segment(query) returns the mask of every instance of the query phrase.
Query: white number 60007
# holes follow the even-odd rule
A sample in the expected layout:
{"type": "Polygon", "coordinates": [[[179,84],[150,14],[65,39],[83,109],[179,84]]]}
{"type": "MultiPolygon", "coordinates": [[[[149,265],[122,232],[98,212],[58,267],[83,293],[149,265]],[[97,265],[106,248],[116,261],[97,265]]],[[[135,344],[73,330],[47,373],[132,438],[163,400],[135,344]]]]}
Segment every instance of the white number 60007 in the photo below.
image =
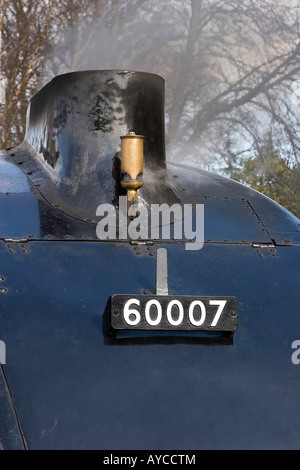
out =
{"type": "MultiPolygon", "coordinates": [[[[152,326],[156,326],[160,324],[163,314],[162,307],[159,301],[155,299],[151,299],[146,304],[144,313],[146,322],[152,326]],[[152,315],[150,315],[150,310],[152,307],[152,315]],[[156,309],[156,313],[154,315],[154,308],[156,309]]],[[[191,324],[196,327],[202,326],[206,320],[206,308],[203,302],[199,300],[194,300],[189,306],[188,313],[188,317],[191,324]],[[195,308],[199,306],[200,312],[200,319],[195,319],[195,308]]],[[[178,326],[184,321],[184,309],[182,303],[178,300],[171,300],[168,304],[166,310],[166,316],[170,325],[174,326],[178,326]],[[176,306],[177,313],[175,319],[173,315],[173,307],[176,306]]],[[[131,297],[124,305],[123,314],[125,322],[131,326],[135,326],[139,324],[141,320],[141,313],[135,308],[130,308],[133,306],[140,307],[140,300],[131,297]]],[[[226,304],[227,300],[209,300],[209,305],[216,306],[218,307],[210,327],[216,327],[226,304]]]]}

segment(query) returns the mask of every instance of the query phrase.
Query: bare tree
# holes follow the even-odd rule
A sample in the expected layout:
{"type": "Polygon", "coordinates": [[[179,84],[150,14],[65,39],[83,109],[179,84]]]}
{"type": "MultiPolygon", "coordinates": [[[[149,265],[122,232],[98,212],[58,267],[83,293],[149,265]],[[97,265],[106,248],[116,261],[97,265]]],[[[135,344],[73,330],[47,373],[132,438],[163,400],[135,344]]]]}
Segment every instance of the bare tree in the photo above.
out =
{"type": "Polygon", "coordinates": [[[49,43],[48,31],[54,6],[54,1],[45,2],[45,6],[31,0],[24,2],[17,0],[13,1],[3,0],[2,9],[2,36],[1,59],[2,74],[6,79],[6,105],[0,118],[2,144],[9,146],[21,140],[23,136],[28,97],[38,86],[40,71],[43,66],[45,49],[49,43]]]}
{"type": "MultiPolygon", "coordinates": [[[[63,31],[78,23],[80,17],[87,18],[92,15],[98,4],[103,2],[91,2],[87,0],[42,0],[38,1],[32,0],[1,0],[0,7],[0,73],[6,84],[6,104],[2,106],[0,118],[0,136],[1,148],[12,146],[21,142],[24,136],[27,106],[30,98],[41,86],[45,82],[46,64],[51,63],[54,69],[60,70],[61,58],[57,57],[55,46],[63,31]]],[[[76,56],[73,63],[76,68],[76,56]]]]}

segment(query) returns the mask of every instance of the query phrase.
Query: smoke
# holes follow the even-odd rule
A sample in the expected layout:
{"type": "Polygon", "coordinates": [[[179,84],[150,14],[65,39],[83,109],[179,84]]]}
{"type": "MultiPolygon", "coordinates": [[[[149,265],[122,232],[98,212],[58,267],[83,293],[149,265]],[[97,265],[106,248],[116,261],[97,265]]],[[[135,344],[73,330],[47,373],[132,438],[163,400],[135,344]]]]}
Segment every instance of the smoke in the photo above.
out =
{"type": "MultiPolygon", "coordinates": [[[[186,26],[190,13],[190,6],[188,1],[184,6],[181,1],[173,0],[162,8],[161,2],[151,2],[151,8],[147,1],[142,8],[129,10],[127,16],[121,15],[107,23],[104,18],[100,23],[81,22],[66,31],[55,46],[56,56],[56,67],[53,69],[53,62],[49,63],[44,80],[44,85],[56,75],[74,71],[118,69],[127,70],[133,70],[158,74],[165,79],[165,92],[166,96],[165,111],[166,132],[168,132],[169,113],[173,103],[174,96],[171,84],[169,80],[178,64],[180,51],[187,32],[186,26]]],[[[167,157],[175,154],[176,143],[167,148],[167,157]]]]}
{"type": "Polygon", "coordinates": [[[275,120],[270,104],[268,111],[262,98],[265,86],[268,92],[274,87],[273,101],[277,99],[276,91],[286,73],[293,78],[292,70],[279,68],[280,57],[287,57],[295,39],[293,1],[287,6],[280,1],[275,5],[267,0],[262,0],[254,4],[250,0],[227,2],[219,2],[215,0],[191,1],[172,0],[168,2],[152,1],[129,2],[121,1],[109,4],[99,17],[83,19],[60,36],[55,45],[56,60],[48,64],[46,81],[58,74],[79,70],[126,69],[160,74],[166,80],[166,95],[165,110],[167,159],[209,169],[219,167],[226,151],[226,143],[232,142],[232,153],[238,148],[250,148],[250,153],[262,137],[262,128],[266,130],[271,122],[284,128],[285,124],[275,120]],[[264,78],[277,66],[278,72],[269,83],[264,78]],[[253,97],[248,93],[254,89],[253,97]],[[265,84],[259,89],[260,82],[265,84]],[[264,126],[261,125],[263,115],[264,126]]]}
{"type": "MultiPolygon", "coordinates": [[[[170,49],[168,44],[175,32],[180,37],[183,33],[183,16],[189,9],[188,5],[182,7],[181,2],[177,0],[171,0],[168,5],[162,5],[157,1],[143,3],[142,7],[123,10],[113,18],[107,11],[106,16],[92,22],[84,20],[66,31],[60,41],[56,46],[56,54],[61,57],[59,71],[63,73],[77,70],[102,69],[130,69],[155,73],[166,74],[172,64],[167,60],[166,47],[170,49]]],[[[174,42],[171,48],[176,47],[174,42]]]]}

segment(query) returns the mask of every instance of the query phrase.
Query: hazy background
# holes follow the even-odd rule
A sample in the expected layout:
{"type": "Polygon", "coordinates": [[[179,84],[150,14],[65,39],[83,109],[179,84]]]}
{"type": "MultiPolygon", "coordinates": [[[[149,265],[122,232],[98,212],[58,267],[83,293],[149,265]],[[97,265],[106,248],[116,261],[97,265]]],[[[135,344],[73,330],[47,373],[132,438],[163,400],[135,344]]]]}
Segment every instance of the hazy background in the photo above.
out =
{"type": "Polygon", "coordinates": [[[299,2],[292,0],[165,0],[27,0],[0,0],[1,87],[0,94],[1,107],[0,128],[1,147],[6,148],[21,143],[24,134],[26,110],[30,96],[55,75],[76,70],[99,69],[129,69],[158,73],[166,79],[166,147],[168,160],[216,171],[249,185],[273,198],[300,217],[300,167],[299,163],[300,133],[300,81],[299,2]]]}

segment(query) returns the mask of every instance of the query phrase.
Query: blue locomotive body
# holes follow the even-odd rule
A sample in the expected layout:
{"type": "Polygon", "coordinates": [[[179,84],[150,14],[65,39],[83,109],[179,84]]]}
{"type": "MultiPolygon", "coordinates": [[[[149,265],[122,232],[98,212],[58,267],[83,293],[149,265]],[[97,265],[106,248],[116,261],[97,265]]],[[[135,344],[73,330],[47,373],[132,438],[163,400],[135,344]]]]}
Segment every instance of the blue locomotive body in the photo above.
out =
{"type": "Polygon", "coordinates": [[[298,410],[300,353],[300,310],[299,299],[300,221],[279,205],[259,193],[233,181],[211,173],[164,162],[163,79],[152,74],[116,71],[89,71],[58,76],[32,99],[24,142],[20,146],[2,152],[0,160],[0,339],[5,346],[0,373],[1,416],[0,445],[8,449],[299,449],[300,414],[298,410]],[[124,193],[119,183],[119,137],[131,129],[145,136],[144,185],[140,192],[144,204],[198,204],[204,207],[204,246],[198,250],[186,250],[187,239],[130,239],[100,240],[96,234],[96,209],[102,202],[118,207],[118,196],[124,193]],[[157,294],[156,268],[159,248],[167,249],[167,278],[170,300],[181,296],[236,297],[238,305],[238,329],[229,336],[216,331],[166,329],[112,331],[110,301],[113,295],[149,296],[157,294]]]}

